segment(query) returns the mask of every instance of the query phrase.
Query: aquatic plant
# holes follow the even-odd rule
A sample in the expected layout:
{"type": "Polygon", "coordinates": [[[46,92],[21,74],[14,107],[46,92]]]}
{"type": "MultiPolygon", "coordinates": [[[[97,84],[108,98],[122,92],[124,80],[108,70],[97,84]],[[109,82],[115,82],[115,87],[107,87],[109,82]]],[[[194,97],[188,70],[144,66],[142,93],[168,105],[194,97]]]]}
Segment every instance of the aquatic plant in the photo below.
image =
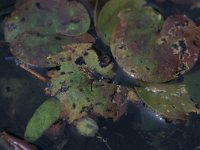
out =
{"type": "Polygon", "coordinates": [[[135,102],[139,100],[143,101],[149,108],[158,113],[164,118],[171,120],[186,120],[189,113],[192,112],[199,113],[196,103],[192,101],[186,85],[183,83],[166,83],[189,71],[195,64],[198,59],[199,51],[199,36],[195,34],[200,31],[194,22],[186,16],[182,15],[175,15],[164,19],[162,15],[150,7],[144,6],[145,1],[137,0],[111,0],[97,3],[95,8],[94,27],[97,31],[97,36],[88,33],[90,25],[91,19],[87,10],[82,2],[72,1],[60,1],[30,0],[18,5],[9,18],[5,19],[4,26],[5,40],[10,43],[10,51],[16,59],[20,60],[22,64],[40,67],[41,68],[48,68],[48,76],[45,77],[27,67],[26,70],[30,72],[47,84],[45,91],[51,98],[47,100],[37,109],[28,123],[25,133],[25,138],[33,143],[36,140],[49,128],[57,121],[61,119],[66,121],[70,124],[75,125],[78,132],[83,135],[94,137],[98,131],[98,125],[94,118],[99,116],[117,121],[127,110],[128,101],[135,102]],[[134,79],[139,81],[140,85],[132,85],[128,88],[125,83],[118,82],[115,78],[117,75],[116,68],[120,68],[134,79]],[[111,51],[106,51],[97,46],[97,38],[103,40],[102,47],[109,46],[111,51]],[[102,65],[101,59],[102,55],[109,58],[106,64],[102,65]]]}

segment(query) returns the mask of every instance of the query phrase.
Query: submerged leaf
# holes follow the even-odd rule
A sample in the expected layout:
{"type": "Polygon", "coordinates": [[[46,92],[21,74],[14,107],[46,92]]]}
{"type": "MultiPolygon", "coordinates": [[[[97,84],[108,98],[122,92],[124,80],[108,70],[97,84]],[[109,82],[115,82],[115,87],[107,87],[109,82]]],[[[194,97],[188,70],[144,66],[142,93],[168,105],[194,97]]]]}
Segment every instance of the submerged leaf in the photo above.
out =
{"type": "Polygon", "coordinates": [[[137,10],[141,8],[144,5],[145,1],[143,0],[109,0],[104,6],[100,12],[97,19],[97,23],[96,27],[99,35],[101,37],[105,44],[109,45],[110,41],[110,38],[113,30],[116,24],[119,20],[119,16],[118,16],[120,12],[121,11],[125,9],[130,9],[137,10]]]}
{"type": "Polygon", "coordinates": [[[155,111],[159,113],[163,116],[169,119],[177,119],[184,120],[188,114],[188,113],[193,112],[199,112],[199,109],[196,108],[195,103],[191,101],[191,98],[184,84],[150,84],[146,86],[148,87],[137,87],[136,90],[139,96],[145,103],[148,106],[155,111]]]}
{"type": "Polygon", "coordinates": [[[51,98],[46,101],[38,108],[37,109],[28,123],[27,127],[26,128],[25,135],[24,135],[26,139],[32,142],[36,141],[44,132],[47,129],[59,118],[60,112],[60,103],[57,99],[53,98],[51,98]]]}
{"type": "Polygon", "coordinates": [[[77,131],[78,131],[81,135],[90,137],[94,137],[96,133],[97,133],[99,128],[98,127],[97,123],[92,119],[88,117],[84,118],[83,118],[77,121],[76,126],[77,131]]]}

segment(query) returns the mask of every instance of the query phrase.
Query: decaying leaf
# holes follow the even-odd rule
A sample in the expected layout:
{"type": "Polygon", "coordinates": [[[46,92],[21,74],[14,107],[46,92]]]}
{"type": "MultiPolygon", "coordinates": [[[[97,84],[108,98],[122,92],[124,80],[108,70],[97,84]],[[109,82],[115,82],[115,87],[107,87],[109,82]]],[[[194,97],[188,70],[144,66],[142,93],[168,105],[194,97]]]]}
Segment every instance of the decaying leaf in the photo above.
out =
{"type": "Polygon", "coordinates": [[[149,82],[165,82],[173,79],[178,77],[178,75],[183,74],[192,68],[196,62],[198,58],[199,50],[197,46],[195,45],[193,35],[194,33],[189,30],[191,25],[195,26],[195,24],[192,20],[185,16],[172,16],[166,19],[164,23],[161,15],[157,13],[152,8],[146,7],[137,11],[123,11],[120,16],[120,21],[116,26],[113,32],[111,43],[111,49],[114,56],[117,62],[122,69],[130,75],[137,79],[149,82]]]}
{"type": "Polygon", "coordinates": [[[95,64],[95,60],[97,57],[93,51],[89,49],[91,45],[86,44],[82,44],[81,47],[77,47],[81,45],[73,45],[75,44],[66,46],[64,51],[57,55],[49,57],[49,60],[60,65],[60,70],[56,74],[51,80],[52,85],[50,88],[52,96],[56,96],[62,103],[62,108],[64,116],[68,119],[69,123],[88,115],[89,114],[93,114],[100,115],[106,118],[112,118],[116,120],[125,112],[127,104],[127,96],[128,92],[126,88],[121,86],[118,86],[114,84],[108,83],[101,81],[101,75],[98,80],[94,80],[100,76],[94,72],[99,71],[99,67],[91,69],[95,71],[90,71],[91,63],[95,64]],[[90,52],[95,57],[90,57],[90,52]],[[88,51],[82,51],[86,49],[88,51]],[[86,69],[89,68],[89,70],[86,69]]]}
{"type": "MultiPolygon", "coordinates": [[[[70,44],[63,46],[63,51],[62,51],[56,55],[52,56],[54,57],[49,56],[50,61],[55,63],[60,61],[62,60],[69,59],[71,63],[73,63],[77,65],[82,68],[82,71],[86,73],[87,71],[89,76],[90,74],[92,79],[95,74],[95,72],[99,74],[99,78],[97,74],[96,73],[96,78],[102,79],[101,78],[101,74],[104,78],[107,78],[112,79],[114,75],[113,66],[113,65],[111,62],[108,66],[104,67],[101,66],[100,63],[98,56],[95,51],[91,48],[92,44],[90,43],[81,43],[77,44],[70,44]],[[91,73],[93,72],[94,74],[91,73]]],[[[58,64],[59,66],[59,63],[58,64]]]]}
{"type": "Polygon", "coordinates": [[[118,93],[117,90],[121,87],[111,84],[95,81],[90,80],[86,74],[79,69],[76,64],[72,65],[67,61],[61,63],[61,70],[59,71],[59,75],[52,78],[51,81],[52,84],[51,91],[52,96],[56,96],[61,102],[63,109],[64,116],[67,118],[69,123],[73,122],[73,121],[81,118],[91,113],[93,114],[101,115],[107,118],[110,117],[116,119],[120,118],[119,114],[124,114],[119,112],[119,107],[126,106],[126,92],[122,93],[118,93]],[[113,102],[116,94],[122,94],[124,100],[124,104],[117,105],[113,102]]]}
{"type": "Polygon", "coordinates": [[[146,105],[155,111],[161,114],[163,117],[174,120],[175,119],[185,120],[188,114],[188,113],[193,112],[199,113],[199,109],[196,108],[195,104],[191,99],[190,95],[187,90],[184,84],[150,84],[145,87],[136,87],[136,90],[140,98],[144,101],[146,105]]]}

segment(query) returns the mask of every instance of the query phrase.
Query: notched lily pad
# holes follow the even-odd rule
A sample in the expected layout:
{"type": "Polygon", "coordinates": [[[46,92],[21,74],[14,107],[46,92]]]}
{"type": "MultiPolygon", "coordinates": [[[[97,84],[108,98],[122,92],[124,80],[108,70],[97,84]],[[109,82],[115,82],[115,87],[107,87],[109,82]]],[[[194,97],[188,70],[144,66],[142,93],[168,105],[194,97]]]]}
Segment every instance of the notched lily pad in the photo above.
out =
{"type": "MultiPolygon", "coordinates": [[[[68,121],[70,123],[87,115],[92,114],[100,115],[106,118],[112,118],[116,120],[125,112],[127,104],[127,96],[128,92],[126,88],[121,86],[118,86],[114,84],[110,84],[105,82],[101,82],[98,80],[94,80],[90,78],[91,72],[85,72],[85,68],[76,62],[78,52],[82,54],[82,52],[80,51],[75,52],[73,46],[72,49],[65,49],[71,51],[67,57],[61,53],[59,57],[55,56],[55,58],[51,57],[51,61],[55,63],[55,59],[59,65],[60,63],[60,70],[55,73],[55,76],[52,77],[50,91],[52,96],[56,96],[60,100],[62,104],[62,109],[63,115],[68,121]],[[65,56],[64,58],[60,56],[65,56]]],[[[84,45],[87,47],[89,45],[84,45]]]]}
{"type": "Polygon", "coordinates": [[[96,28],[97,28],[98,35],[101,37],[105,44],[109,45],[110,41],[110,38],[112,34],[112,32],[116,24],[119,20],[118,14],[123,10],[126,9],[130,9],[137,10],[141,8],[145,3],[145,1],[143,0],[111,0],[107,2],[102,9],[99,14],[97,20],[96,28]]]}
{"type": "Polygon", "coordinates": [[[63,46],[63,51],[56,55],[52,55],[52,58],[50,55],[49,60],[50,58],[51,62],[58,62],[64,59],[67,59],[71,62],[69,63],[73,63],[77,64],[77,66],[81,67],[82,71],[83,71],[89,75],[91,75],[91,79],[93,74],[94,76],[96,71],[96,77],[99,79],[101,79],[101,77],[112,79],[114,75],[113,67],[113,63],[110,63],[108,66],[104,67],[101,66],[100,63],[99,59],[96,53],[91,47],[92,47],[92,43],[81,43],[79,44],[70,44],[63,46]]]}
{"type": "Polygon", "coordinates": [[[86,9],[80,2],[74,1],[69,1],[61,0],[57,1],[35,0],[30,0],[28,1],[24,1],[21,5],[17,5],[16,9],[6,21],[5,20],[4,29],[5,37],[6,41],[11,42],[15,39],[18,34],[29,31],[35,32],[39,32],[45,34],[62,34],[70,36],[78,36],[84,33],[86,33],[89,28],[90,24],[90,20],[89,15],[86,9]]]}
{"type": "Polygon", "coordinates": [[[60,112],[60,103],[57,99],[53,98],[51,98],[46,101],[39,107],[37,109],[28,123],[27,127],[26,128],[25,135],[24,135],[26,139],[32,142],[33,142],[39,138],[44,132],[47,129],[59,118],[60,112]]]}
{"type": "Polygon", "coordinates": [[[191,99],[190,95],[186,89],[185,85],[183,84],[150,84],[146,86],[148,87],[137,87],[136,90],[139,96],[146,104],[148,106],[155,111],[159,113],[166,118],[174,120],[175,119],[185,120],[188,114],[188,113],[193,112],[199,113],[199,109],[194,105],[196,105],[191,99]]]}
{"type": "Polygon", "coordinates": [[[193,34],[190,29],[190,26],[196,26],[194,22],[185,16],[177,16],[169,17],[163,24],[163,20],[161,15],[157,13],[151,8],[145,8],[138,11],[125,11],[121,13],[120,18],[120,22],[116,26],[113,33],[111,43],[111,49],[114,56],[117,62],[122,68],[122,69],[135,78],[150,82],[163,82],[171,80],[186,72],[191,69],[196,62],[198,58],[199,51],[197,46],[194,43],[193,34]]]}

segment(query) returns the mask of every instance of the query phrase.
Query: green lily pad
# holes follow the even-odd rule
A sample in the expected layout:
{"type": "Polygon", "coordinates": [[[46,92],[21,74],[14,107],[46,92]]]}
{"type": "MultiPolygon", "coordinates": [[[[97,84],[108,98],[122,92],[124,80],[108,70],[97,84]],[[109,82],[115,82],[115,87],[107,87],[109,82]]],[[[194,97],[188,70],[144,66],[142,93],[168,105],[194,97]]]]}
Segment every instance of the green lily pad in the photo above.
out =
{"type": "Polygon", "coordinates": [[[25,135],[24,135],[27,140],[33,142],[37,140],[44,132],[47,129],[59,118],[60,112],[60,103],[57,99],[53,98],[51,98],[47,100],[38,108],[37,109],[28,123],[27,127],[26,128],[25,135]]]}
{"type": "Polygon", "coordinates": [[[113,32],[111,43],[111,50],[117,62],[122,69],[130,75],[137,79],[149,82],[165,82],[177,78],[179,74],[183,74],[192,68],[197,61],[199,52],[198,47],[194,43],[193,36],[189,29],[189,24],[194,26],[195,26],[194,22],[185,16],[173,16],[168,18],[163,25],[163,20],[161,15],[157,13],[151,8],[146,7],[138,11],[123,11],[120,16],[120,22],[116,26],[113,32]],[[187,24],[184,22],[190,22],[187,24]]]}
{"type": "Polygon", "coordinates": [[[89,28],[90,24],[90,18],[88,13],[86,9],[80,2],[74,1],[56,1],[36,0],[31,0],[27,1],[24,1],[23,4],[19,5],[11,15],[11,17],[7,18],[5,22],[4,27],[5,38],[7,42],[11,42],[12,43],[15,38],[16,38],[18,34],[29,31],[35,32],[39,32],[45,34],[61,34],[69,36],[78,36],[84,33],[86,33],[89,28]]]}
{"type": "Polygon", "coordinates": [[[166,118],[171,119],[176,119],[185,120],[189,112],[195,112],[199,113],[199,109],[196,108],[195,104],[191,99],[190,95],[187,90],[185,85],[183,84],[150,84],[145,87],[137,87],[136,90],[139,96],[146,104],[148,106],[155,111],[159,113],[166,118]]]}
{"type": "Polygon", "coordinates": [[[96,27],[97,24],[97,20],[100,12],[103,7],[109,0],[89,0],[89,2],[92,7],[94,11],[94,23],[96,27]]]}
{"type": "MultiPolygon", "coordinates": [[[[106,118],[112,118],[116,120],[125,112],[127,104],[127,96],[128,92],[126,88],[121,86],[118,86],[114,84],[110,84],[105,82],[101,82],[101,80],[94,80],[89,77],[94,72],[85,72],[86,67],[77,63],[78,53],[83,54],[82,57],[85,54],[80,51],[75,52],[74,48],[75,44],[70,49],[68,45],[68,47],[65,54],[61,53],[57,55],[51,57],[51,61],[55,63],[56,61],[60,66],[60,70],[56,72],[54,76],[52,77],[51,82],[50,91],[52,96],[56,96],[62,103],[62,109],[63,115],[68,121],[70,123],[85,116],[92,114],[100,115],[106,118]]],[[[85,49],[83,44],[81,48],[85,49]]],[[[91,50],[88,50],[88,55],[91,50]]],[[[85,47],[89,47],[86,44],[85,47]]],[[[95,61],[95,57],[93,60],[95,61]]],[[[87,60],[86,63],[87,66],[87,60]]]]}
{"type": "Polygon", "coordinates": [[[81,67],[83,71],[90,73],[91,72],[97,73],[101,75],[105,78],[107,78],[112,79],[114,75],[113,67],[113,63],[110,63],[108,66],[104,67],[101,66],[100,63],[99,59],[95,51],[91,48],[93,44],[89,43],[81,43],[79,44],[70,44],[63,46],[63,51],[56,55],[51,55],[54,57],[49,56],[49,58],[51,61],[52,62],[57,62],[64,59],[70,59],[72,63],[76,64],[81,67]]]}
{"type": "MultiPolygon", "coordinates": [[[[119,111],[118,106],[114,102],[115,98],[119,98],[114,96],[120,93],[121,97],[120,101],[121,100],[126,99],[126,91],[122,93],[116,92],[121,88],[113,84],[91,81],[85,73],[81,72],[79,68],[75,65],[69,65],[69,62],[61,62],[61,69],[59,73],[57,73],[61,75],[56,76],[51,79],[51,94],[57,97],[61,101],[63,109],[64,116],[67,118],[69,123],[88,115],[90,113],[94,113],[94,114],[103,116],[107,118],[114,118],[114,120],[119,118],[119,111]]],[[[124,101],[124,105],[120,105],[119,106],[121,109],[121,106],[125,107],[126,103],[124,101]]]]}
{"type": "Polygon", "coordinates": [[[15,57],[19,59],[23,62],[27,64],[29,64],[41,67],[52,67],[56,65],[52,64],[47,63],[47,57],[50,55],[56,54],[62,50],[62,46],[66,45],[64,44],[69,44],[74,42],[78,43],[79,42],[93,42],[94,38],[88,34],[84,34],[80,36],[72,37],[55,35],[51,35],[41,34],[37,32],[25,32],[23,33],[18,35],[16,40],[12,43],[11,44],[11,52],[15,57]]]}
{"type": "Polygon", "coordinates": [[[112,32],[116,24],[119,20],[119,16],[118,16],[120,12],[121,11],[125,9],[130,9],[137,10],[141,8],[145,3],[145,1],[143,0],[109,0],[104,6],[98,15],[96,26],[98,34],[104,42],[105,44],[109,45],[110,41],[110,38],[112,34],[112,32]]]}

